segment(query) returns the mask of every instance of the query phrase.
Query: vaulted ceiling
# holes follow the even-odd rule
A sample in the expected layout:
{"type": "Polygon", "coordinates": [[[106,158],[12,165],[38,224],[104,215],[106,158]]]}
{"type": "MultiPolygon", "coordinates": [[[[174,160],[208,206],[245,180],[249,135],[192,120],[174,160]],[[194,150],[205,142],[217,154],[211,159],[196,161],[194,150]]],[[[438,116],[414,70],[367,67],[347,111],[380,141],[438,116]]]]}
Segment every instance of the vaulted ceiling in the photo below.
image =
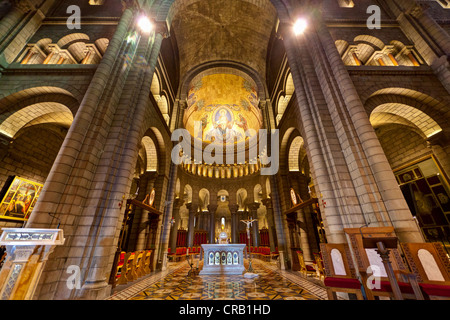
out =
{"type": "Polygon", "coordinates": [[[181,77],[200,64],[215,61],[230,61],[244,64],[258,72],[262,79],[265,78],[267,50],[270,36],[275,26],[277,18],[276,10],[269,0],[225,0],[176,0],[170,14],[171,30],[176,36],[180,59],[180,73],[181,77]]]}

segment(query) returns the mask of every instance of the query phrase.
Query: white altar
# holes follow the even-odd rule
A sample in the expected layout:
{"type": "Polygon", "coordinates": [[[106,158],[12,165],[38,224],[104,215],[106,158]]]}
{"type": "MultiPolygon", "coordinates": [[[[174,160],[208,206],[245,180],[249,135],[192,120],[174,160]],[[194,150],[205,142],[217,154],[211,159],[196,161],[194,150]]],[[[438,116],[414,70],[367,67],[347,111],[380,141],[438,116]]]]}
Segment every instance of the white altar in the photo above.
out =
{"type": "Polygon", "coordinates": [[[241,275],[245,272],[244,261],[244,250],[246,246],[245,244],[203,244],[202,246],[204,253],[204,261],[203,268],[200,272],[200,275],[241,275]]]}

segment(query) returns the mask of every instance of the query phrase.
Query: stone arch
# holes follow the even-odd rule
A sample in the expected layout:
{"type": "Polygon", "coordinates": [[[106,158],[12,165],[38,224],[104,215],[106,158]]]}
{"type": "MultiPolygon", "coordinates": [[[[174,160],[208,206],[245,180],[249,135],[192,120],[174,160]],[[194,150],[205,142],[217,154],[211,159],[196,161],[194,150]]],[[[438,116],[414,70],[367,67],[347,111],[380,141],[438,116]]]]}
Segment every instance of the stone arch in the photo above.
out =
{"type": "Polygon", "coordinates": [[[242,210],[246,208],[246,203],[248,194],[246,189],[244,188],[240,188],[236,193],[236,202],[239,207],[239,210],[242,210]]]}
{"type": "Polygon", "coordinates": [[[18,131],[24,128],[45,123],[49,123],[61,126],[67,129],[69,128],[73,121],[73,115],[69,108],[62,104],[53,102],[42,102],[25,107],[8,116],[8,114],[4,114],[0,115],[0,133],[12,138],[14,138],[18,131]]]}
{"type": "Polygon", "coordinates": [[[262,187],[260,184],[256,184],[253,190],[254,196],[254,202],[262,203],[261,202],[263,196],[263,192],[262,187]]]}
{"type": "Polygon", "coordinates": [[[185,100],[189,91],[189,87],[193,80],[198,77],[201,78],[201,77],[217,73],[221,73],[237,75],[245,79],[255,83],[258,90],[258,95],[262,101],[268,96],[267,89],[263,79],[261,77],[254,69],[240,63],[232,61],[214,61],[198,65],[193,69],[187,72],[183,79],[179,88],[178,95],[180,96],[180,100],[185,100]]]}
{"type": "Polygon", "coordinates": [[[100,38],[95,41],[95,44],[100,53],[103,55],[105,54],[106,50],[109,45],[109,39],[107,38],[100,38]]]}
{"type": "Polygon", "coordinates": [[[145,171],[149,172],[152,171],[158,171],[158,154],[157,149],[155,143],[152,138],[147,135],[142,138],[142,145],[145,151],[145,156],[146,154],[145,161],[146,165],[145,166],[145,171]]]}
{"type": "Polygon", "coordinates": [[[441,141],[441,132],[450,130],[450,126],[447,122],[443,112],[445,107],[442,102],[423,92],[409,88],[389,87],[381,88],[377,87],[371,93],[367,93],[368,97],[365,102],[365,109],[369,114],[371,123],[374,128],[381,145],[390,164],[393,169],[398,168],[420,158],[433,154],[439,156],[439,160],[443,161],[443,165],[447,168],[446,153],[443,149],[429,147],[428,140],[441,141]]]}
{"type": "Polygon", "coordinates": [[[300,163],[301,159],[300,155],[300,151],[303,146],[304,142],[303,138],[301,136],[297,135],[291,142],[289,149],[288,162],[289,162],[288,167],[289,171],[300,171],[300,163]]]}
{"type": "Polygon", "coordinates": [[[49,102],[62,104],[69,108],[73,115],[75,115],[79,105],[79,100],[69,91],[63,88],[50,86],[40,87],[32,87],[31,87],[6,94],[2,97],[0,97],[0,114],[4,116],[7,114],[10,115],[19,110],[30,105],[45,102],[49,102]]]}
{"type": "Polygon", "coordinates": [[[181,189],[181,183],[179,178],[177,178],[175,188],[175,197],[178,198],[179,198],[181,189]]]}
{"type": "Polygon", "coordinates": [[[188,184],[187,183],[184,187],[184,192],[183,196],[185,201],[185,203],[192,203],[193,197],[193,192],[192,187],[188,184]]]}
{"type": "Polygon", "coordinates": [[[61,38],[56,44],[61,48],[68,47],[72,44],[78,42],[86,42],[90,41],[90,37],[86,34],[82,33],[72,33],[61,38]]]}
{"type": "Polygon", "coordinates": [[[345,52],[349,46],[349,43],[347,41],[343,40],[337,40],[336,39],[335,44],[340,55],[342,56],[345,52]]]}
{"type": "Polygon", "coordinates": [[[0,185],[8,175],[17,175],[37,182],[44,183],[57,156],[68,130],[72,124],[77,107],[79,102],[66,90],[54,87],[38,87],[19,91],[0,99],[0,135],[4,143],[0,148],[0,152],[3,162],[9,164],[8,168],[0,175],[0,185]]]}
{"type": "Polygon", "coordinates": [[[155,95],[158,96],[159,96],[161,92],[161,86],[158,73],[157,70],[155,70],[152,81],[150,90],[154,97],[155,95]]]}
{"type": "Polygon", "coordinates": [[[385,45],[383,41],[382,41],[376,37],[369,35],[359,35],[354,38],[354,42],[357,43],[366,43],[370,45],[379,50],[383,49],[385,45]]]}
{"type": "Polygon", "coordinates": [[[266,178],[265,184],[267,197],[270,198],[271,192],[271,188],[270,179],[268,178],[266,178]]]}
{"type": "Polygon", "coordinates": [[[295,90],[293,79],[291,72],[288,72],[285,79],[283,89],[279,94],[279,95],[276,106],[276,110],[277,116],[276,115],[277,123],[279,123],[280,122],[286,109],[288,106],[291,100],[295,90]]]}
{"type": "Polygon", "coordinates": [[[283,135],[279,135],[282,136],[282,137],[280,145],[280,172],[283,174],[287,174],[289,171],[289,152],[292,141],[293,140],[298,136],[301,136],[299,130],[294,127],[290,127],[285,131],[283,135]]]}
{"type": "Polygon", "coordinates": [[[170,110],[169,101],[167,97],[167,93],[163,90],[162,90],[160,78],[158,71],[159,70],[155,70],[152,81],[151,85],[150,90],[152,94],[163,117],[167,124],[169,124],[170,119],[169,112],[170,110]]]}
{"type": "Polygon", "coordinates": [[[204,188],[199,191],[199,206],[200,210],[204,211],[208,211],[208,207],[211,202],[209,189],[204,188]]]}
{"type": "Polygon", "coordinates": [[[388,87],[378,86],[366,91],[361,100],[363,101],[367,114],[371,115],[375,109],[381,105],[388,104],[392,104],[405,105],[420,111],[428,116],[444,130],[450,130],[450,126],[446,120],[446,114],[448,111],[448,105],[446,102],[439,100],[428,94],[415,89],[400,87],[388,87]]]}
{"type": "MultiPolygon", "coordinates": [[[[148,136],[152,140],[156,150],[157,158],[156,160],[157,164],[157,169],[156,171],[160,174],[169,174],[170,163],[169,163],[171,159],[170,154],[170,148],[163,135],[159,129],[155,126],[151,125],[142,137],[148,136]]],[[[155,160],[151,160],[154,161],[150,164],[145,165],[155,166],[155,160]]],[[[148,145],[149,150],[154,147],[148,145]]]]}
{"type": "Polygon", "coordinates": [[[23,128],[44,124],[52,124],[56,127],[61,127],[67,130],[73,122],[75,114],[79,104],[71,93],[63,89],[55,87],[37,87],[19,91],[5,97],[0,100],[0,133],[7,137],[12,138],[23,128]]]}
{"type": "Polygon", "coordinates": [[[425,113],[418,109],[405,104],[395,103],[387,103],[380,105],[373,110],[370,119],[372,126],[377,127],[387,123],[397,123],[409,126],[419,130],[426,138],[428,138],[442,131],[442,129],[436,121],[435,121],[425,113]]]}

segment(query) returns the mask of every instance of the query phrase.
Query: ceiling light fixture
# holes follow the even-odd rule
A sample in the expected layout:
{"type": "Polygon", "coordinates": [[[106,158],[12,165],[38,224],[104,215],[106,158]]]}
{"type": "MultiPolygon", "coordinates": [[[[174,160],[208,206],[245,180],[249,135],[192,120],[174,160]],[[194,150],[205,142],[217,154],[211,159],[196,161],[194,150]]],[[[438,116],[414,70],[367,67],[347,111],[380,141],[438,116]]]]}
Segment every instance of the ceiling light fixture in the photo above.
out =
{"type": "Polygon", "coordinates": [[[307,28],[308,24],[307,20],[303,18],[299,18],[295,23],[293,28],[294,30],[295,35],[297,36],[304,33],[304,32],[307,28]]]}
{"type": "Polygon", "coordinates": [[[152,23],[148,17],[144,15],[138,19],[137,25],[141,30],[141,31],[145,33],[150,33],[153,29],[154,27],[152,23]]]}

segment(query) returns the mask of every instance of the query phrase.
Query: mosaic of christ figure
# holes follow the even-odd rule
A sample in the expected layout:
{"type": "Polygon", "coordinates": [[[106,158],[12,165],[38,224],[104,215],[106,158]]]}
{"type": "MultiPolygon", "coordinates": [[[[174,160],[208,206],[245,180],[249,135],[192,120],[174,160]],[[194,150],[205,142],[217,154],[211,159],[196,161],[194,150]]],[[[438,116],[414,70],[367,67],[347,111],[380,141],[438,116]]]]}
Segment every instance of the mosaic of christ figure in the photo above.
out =
{"type": "Polygon", "coordinates": [[[234,117],[232,113],[228,109],[224,108],[219,108],[213,116],[213,128],[206,133],[206,140],[223,143],[229,141],[234,141],[234,139],[240,140],[243,136],[242,133],[235,129],[234,117]]]}

